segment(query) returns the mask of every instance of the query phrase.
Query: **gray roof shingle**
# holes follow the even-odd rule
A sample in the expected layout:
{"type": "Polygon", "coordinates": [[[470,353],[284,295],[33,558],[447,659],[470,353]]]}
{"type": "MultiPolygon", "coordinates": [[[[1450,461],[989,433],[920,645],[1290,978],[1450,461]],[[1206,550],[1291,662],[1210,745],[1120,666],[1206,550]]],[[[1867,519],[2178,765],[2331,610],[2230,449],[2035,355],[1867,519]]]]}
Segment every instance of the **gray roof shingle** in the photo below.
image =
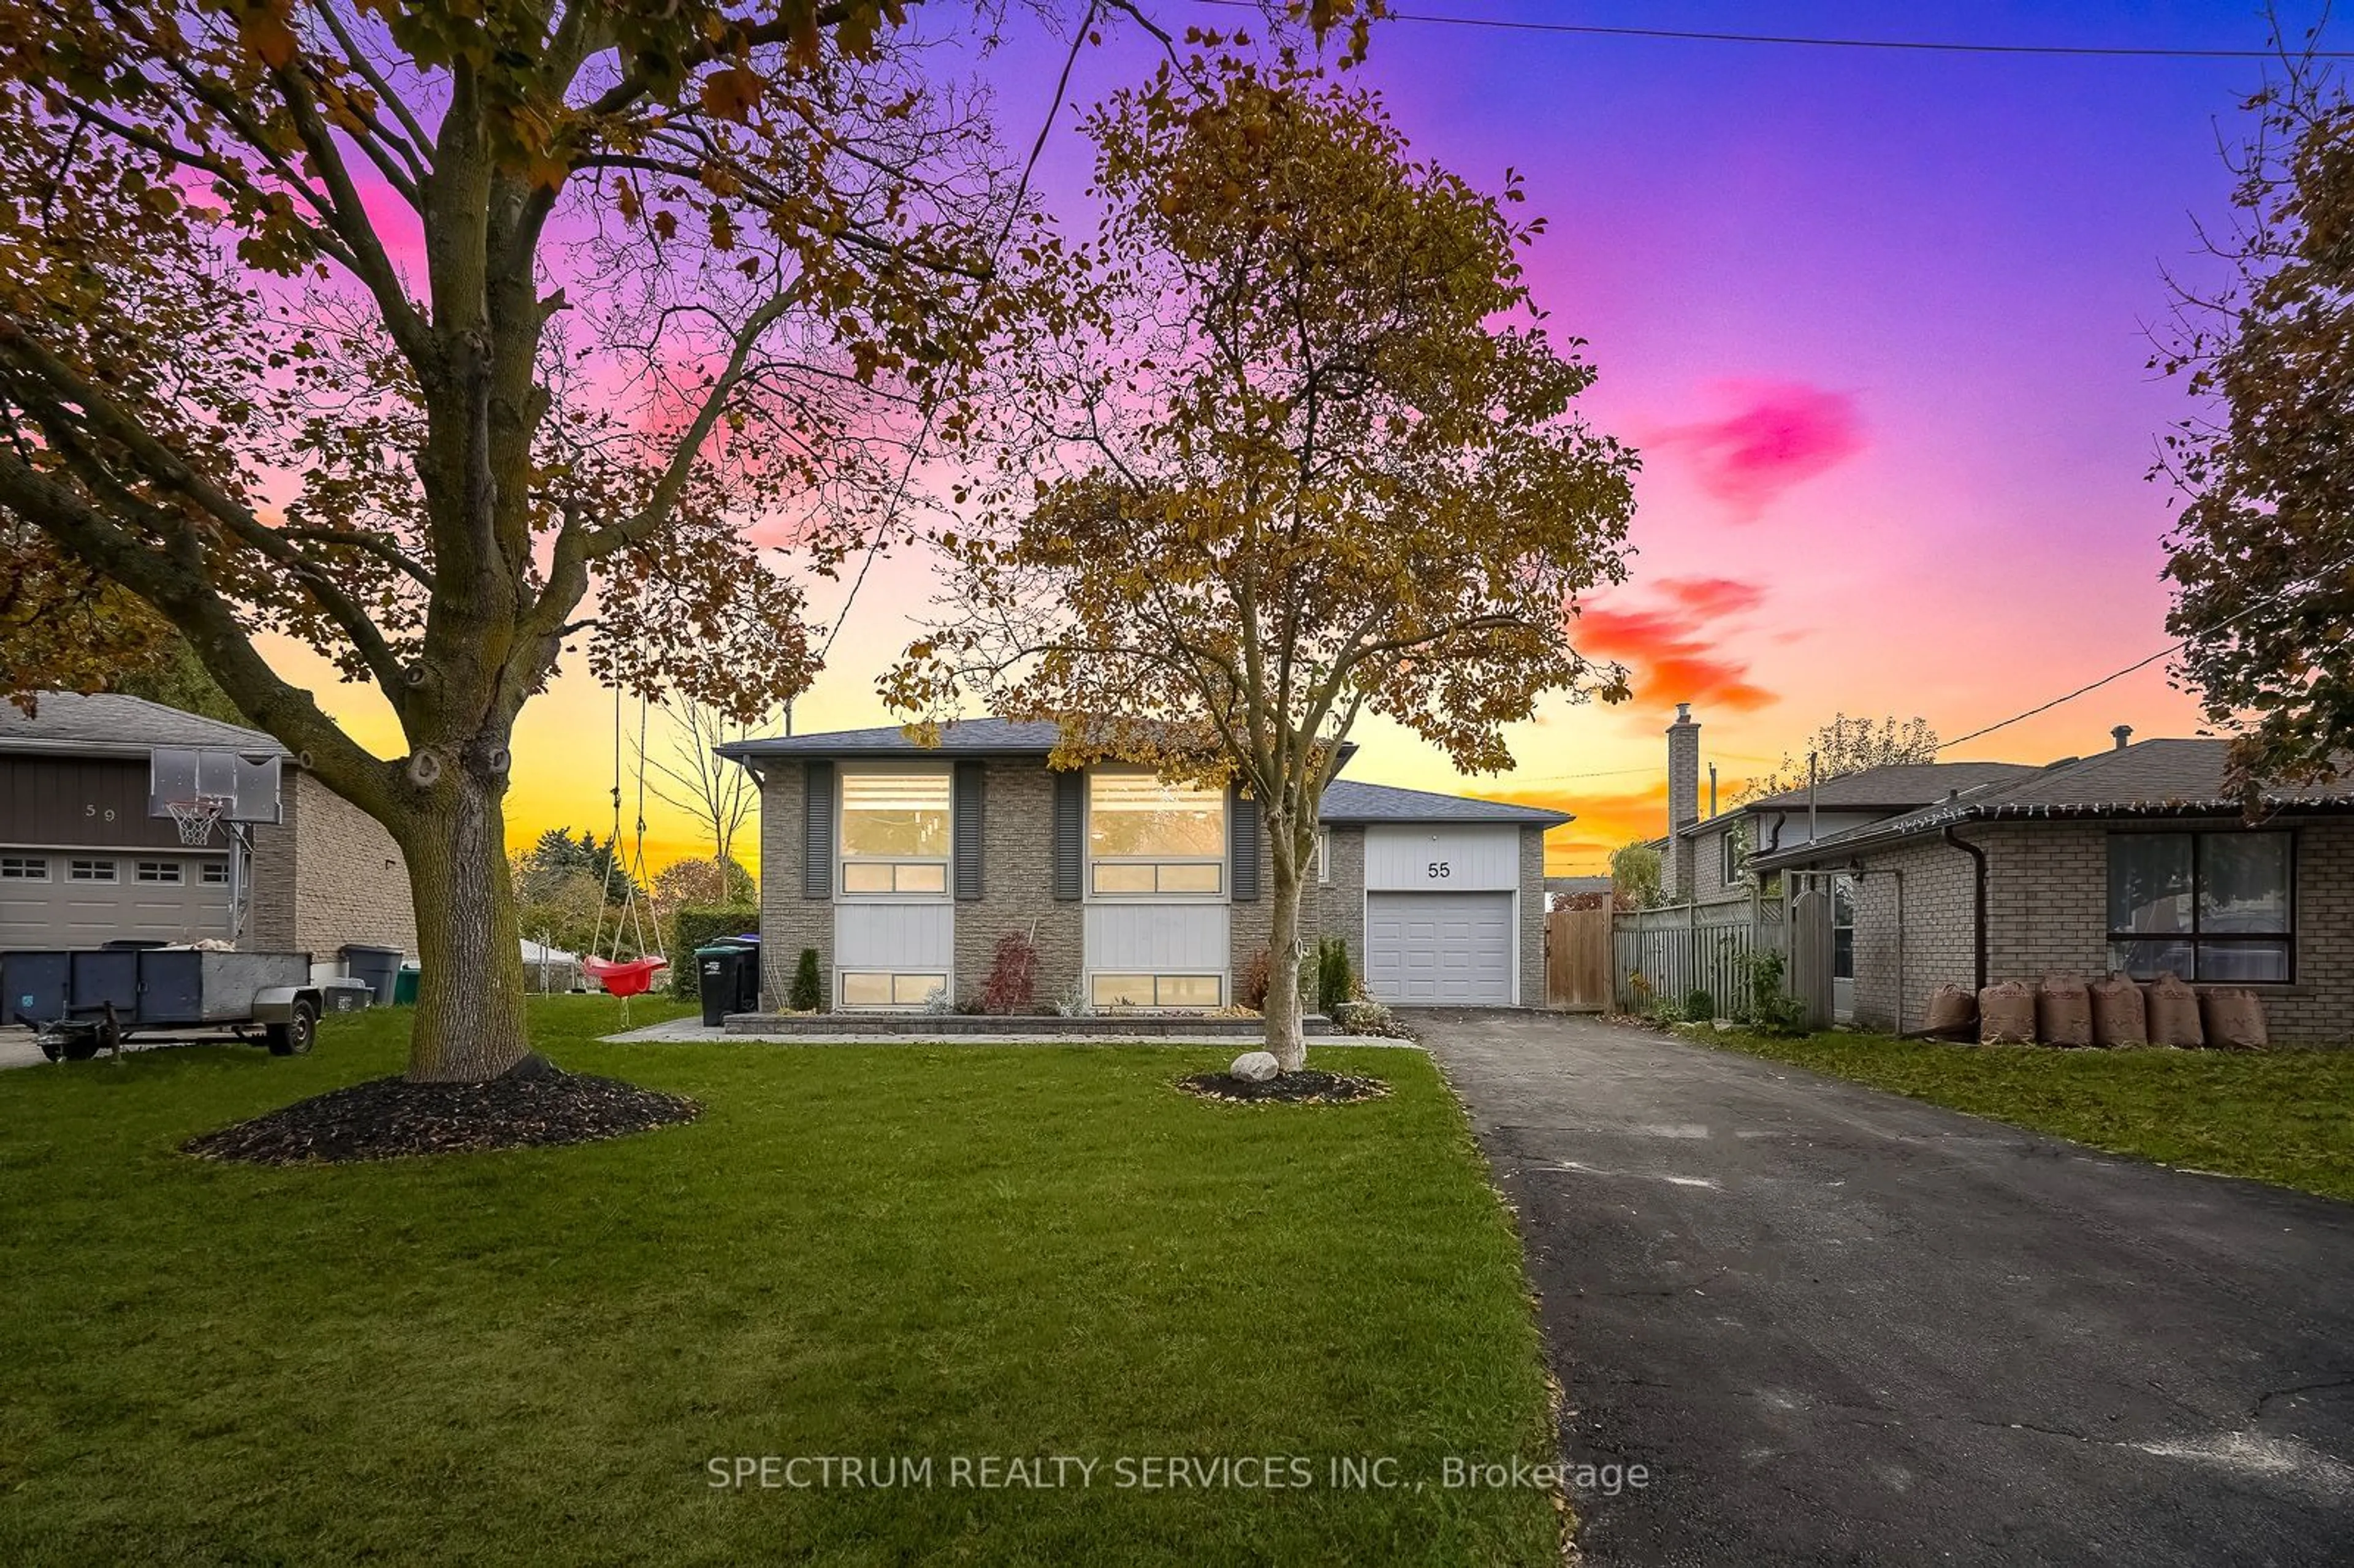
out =
{"type": "Polygon", "coordinates": [[[187,713],[137,697],[115,694],[83,694],[53,691],[37,694],[35,713],[29,716],[13,704],[0,703],[0,749],[97,753],[145,751],[156,746],[287,755],[278,741],[265,733],[187,713]]]}
{"type": "MultiPolygon", "coordinates": [[[[2239,814],[2243,803],[2223,790],[2228,743],[2216,738],[2157,738],[2031,770],[2022,778],[1991,779],[1928,806],[1755,860],[1760,870],[1799,864],[1887,841],[1905,838],[1969,821],[2165,816],[2223,816],[2239,814]]],[[[2337,810],[2354,807],[2354,788],[2333,786],[2264,791],[2264,801],[2276,809],[2337,810]]]]}
{"type": "MultiPolygon", "coordinates": [[[[2035,774],[2040,769],[2027,763],[1965,762],[1885,765],[1819,782],[1813,795],[1820,809],[1870,809],[1911,810],[1943,800],[1949,791],[2035,774]]],[[[1803,787],[1744,804],[1749,811],[1804,809],[1808,802],[1808,790],[1803,787]]]]}
{"type": "Polygon", "coordinates": [[[1573,815],[1541,808],[1336,779],[1326,789],[1320,811],[1321,820],[1329,823],[1434,822],[1509,822],[1557,826],[1574,821],[1573,815]]]}
{"type": "MultiPolygon", "coordinates": [[[[776,757],[866,758],[920,756],[1044,756],[1054,749],[1060,733],[1057,724],[979,717],[943,724],[938,747],[918,747],[899,726],[786,736],[764,737],[724,744],[717,751],[738,759],[776,757]]],[[[1343,823],[1484,821],[1559,825],[1574,820],[1570,815],[1539,808],[1340,779],[1327,788],[1321,813],[1324,821],[1343,823]]]]}

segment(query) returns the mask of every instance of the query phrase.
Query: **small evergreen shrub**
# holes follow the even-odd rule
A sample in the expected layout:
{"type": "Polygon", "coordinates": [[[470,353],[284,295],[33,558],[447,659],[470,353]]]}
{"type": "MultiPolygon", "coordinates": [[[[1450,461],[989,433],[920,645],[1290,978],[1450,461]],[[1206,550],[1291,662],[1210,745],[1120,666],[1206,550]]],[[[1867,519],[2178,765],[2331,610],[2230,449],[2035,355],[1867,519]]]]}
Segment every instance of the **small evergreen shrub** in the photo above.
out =
{"type": "Polygon", "coordinates": [[[1685,1021],[1703,1023],[1712,1022],[1717,1015],[1714,998],[1706,990],[1696,988],[1687,993],[1684,1002],[1682,1015],[1685,1021]]]}
{"type": "Polygon", "coordinates": [[[1327,938],[1319,942],[1316,991],[1317,1011],[1328,1017],[1336,1017],[1336,1010],[1356,997],[1357,986],[1345,940],[1336,938],[1327,938]]]}
{"type": "Polygon", "coordinates": [[[818,951],[811,947],[801,950],[788,1000],[790,1009],[797,1012],[816,1012],[823,1005],[823,994],[818,951]]]}

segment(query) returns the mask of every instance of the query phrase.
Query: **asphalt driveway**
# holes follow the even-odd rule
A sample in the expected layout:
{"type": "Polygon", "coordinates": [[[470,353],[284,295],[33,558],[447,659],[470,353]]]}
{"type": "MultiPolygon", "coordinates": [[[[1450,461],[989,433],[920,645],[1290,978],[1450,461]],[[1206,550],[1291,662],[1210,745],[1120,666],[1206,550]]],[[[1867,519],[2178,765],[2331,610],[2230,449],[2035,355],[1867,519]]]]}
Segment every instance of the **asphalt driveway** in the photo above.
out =
{"type": "Polygon", "coordinates": [[[2153,1167],[1767,1062],[1588,1020],[1538,1014],[1426,1016],[1426,1041],[1466,1099],[1503,1190],[1518,1208],[1548,1341],[1568,1394],[1566,1456],[1574,1464],[1645,1466],[1650,1484],[1577,1494],[1589,1564],[1945,1563],[2323,1564],[2354,1563],[2354,1208],[2249,1182],[2153,1167]]]}

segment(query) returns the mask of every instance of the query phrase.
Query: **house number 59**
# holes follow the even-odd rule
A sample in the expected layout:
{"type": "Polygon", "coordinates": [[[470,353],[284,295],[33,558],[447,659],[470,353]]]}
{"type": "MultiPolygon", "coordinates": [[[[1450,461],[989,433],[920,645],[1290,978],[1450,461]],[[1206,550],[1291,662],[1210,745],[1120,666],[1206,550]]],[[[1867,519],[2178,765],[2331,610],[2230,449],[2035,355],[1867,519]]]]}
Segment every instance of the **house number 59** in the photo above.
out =
{"type": "Polygon", "coordinates": [[[1439,861],[1427,863],[1426,873],[1428,879],[1447,879],[1451,877],[1452,869],[1450,862],[1439,861]]]}

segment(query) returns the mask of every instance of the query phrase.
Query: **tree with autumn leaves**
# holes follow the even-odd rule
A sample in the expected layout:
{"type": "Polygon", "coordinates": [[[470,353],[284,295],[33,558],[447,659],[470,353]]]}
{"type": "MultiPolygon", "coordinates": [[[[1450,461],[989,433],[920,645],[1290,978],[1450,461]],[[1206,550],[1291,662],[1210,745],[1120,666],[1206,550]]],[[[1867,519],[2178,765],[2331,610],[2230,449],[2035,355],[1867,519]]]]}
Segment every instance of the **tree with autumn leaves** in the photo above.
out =
{"type": "Polygon", "coordinates": [[[2285,49],[2271,81],[2250,101],[2256,129],[2233,163],[2235,221],[2208,237],[2221,263],[2218,285],[2178,287],[2178,331],[2165,341],[2157,366],[2181,377],[2201,408],[2166,436],[2158,471],[2185,497],[2165,569],[2176,590],[2168,629],[2181,641],[2180,666],[2211,723],[2233,733],[2230,783],[2254,803],[2269,783],[2308,784],[2343,778],[2354,746],[2354,103],[2335,67],[2311,55],[2314,38],[2285,49]]]}
{"type": "Polygon", "coordinates": [[[955,437],[969,375],[1023,289],[995,263],[999,241],[1038,256],[1017,228],[1016,186],[975,102],[927,79],[901,47],[902,9],[889,0],[416,3],[403,0],[0,0],[0,541],[12,573],[1,610],[11,693],[97,683],[118,657],[179,635],[235,705],[398,841],[414,885],[422,973],[409,1072],[416,1080],[482,1080],[529,1058],[503,812],[515,716],[569,655],[620,688],[750,718],[802,690],[814,669],[797,588],[756,539],[823,568],[875,537],[917,428],[955,437]],[[397,755],[378,755],[271,665],[273,639],[306,644],[379,694],[399,724],[397,755]]]}
{"type": "MultiPolygon", "coordinates": [[[[1624,673],[1590,664],[1571,641],[1578,596],[1620,578],[1635,456],[1574,415],[1595,371],[1533,310],[1519,258],[1543,224],[1509,216],[1522,191],[1509,175],[1498,200],[1438,164],[1416,160],[1376,98],[1287,49],[1197,33],[1198,52],[1109,99],[1087,118],[1101,227],[1077,251],[1082,302],[1019,406],[995,468],[973,482],[970,521],[936,541],[953,568],[948,611],[885,683],[895,707],[928,725],[974,697],[999,714],[1062,722],[1061,764],[1112,758],[1151,764],[1168,777],[1237,781],[1259,804],[1267,833],[1275,972],[1298,969],[1302,883],[1317,841],[1320,799],[1363,714],[1384,714],[1474,772],[1511,767],[1502,726],[1530,718],[1546,693],[1625,696],[1624,673]]],[[[1267,994],[1266,1044],[1287,1072],[1304,1061],[1300,996],[1279,985],[1267,994]]]]}

